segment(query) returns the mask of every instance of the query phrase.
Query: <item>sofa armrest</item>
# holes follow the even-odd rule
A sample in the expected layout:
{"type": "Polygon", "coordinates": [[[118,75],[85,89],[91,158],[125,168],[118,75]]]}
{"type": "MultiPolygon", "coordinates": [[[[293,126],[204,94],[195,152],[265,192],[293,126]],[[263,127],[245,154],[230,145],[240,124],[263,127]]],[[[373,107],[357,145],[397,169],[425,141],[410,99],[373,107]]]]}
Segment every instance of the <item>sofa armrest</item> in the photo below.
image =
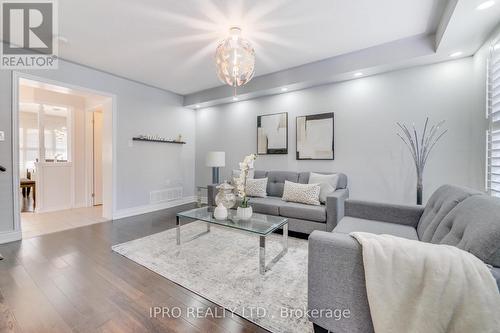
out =
{"type": "Polygon", "coordinates": [[[347,234],[314,231],[309,237],[308,282],[308,307],[310,320],[317,325],[336,333],[350,332],[371,333],[373,329],[366,291],[364,270],[361,245],[353,238],[347,234]],[[324,315],[329,310],[344,314],[347,309],[350,316],[335,316],[317,315],[321,309],[324,315]]]}
{"type": "Polygon", "coordinates": [[[349,196],[349,192],[347,188],[339,189],[333,192],[331,195],[327,196],[326,201],[327,225],[326,231],[332,231],[340,220],[341,220],[344,215],[344,204],[345,200],[347,200],[349,196]]]}
{"type": "Polygon", "coordinates": [[[424,206],[399,205],[353,200],[347,200],[345,203],[345,216],[381,221],[400,224],[416,227],[424,211],[424,206]]]}
{"type": "Polygon", "coordinates": [[[217,194],[217,189],[215,188],[219,185],[217,184],[211,184],[207,185],[207,202],[208,206],[216,206],[215,202],[215,198],[217,194]]]}

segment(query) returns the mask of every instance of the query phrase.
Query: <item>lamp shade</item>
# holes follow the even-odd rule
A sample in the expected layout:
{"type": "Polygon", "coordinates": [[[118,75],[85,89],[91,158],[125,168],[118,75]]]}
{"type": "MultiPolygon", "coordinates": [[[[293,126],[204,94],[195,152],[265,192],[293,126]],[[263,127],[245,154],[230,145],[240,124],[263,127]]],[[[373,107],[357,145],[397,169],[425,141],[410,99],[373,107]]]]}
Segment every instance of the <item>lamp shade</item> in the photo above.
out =
{"type": "Polygon", "coordinates": [[[208,152],[206,156],[206,166],[209,167],[224,167],[225,165],[225,152],[215,151],[211,151],[213,152],[208,152]]]}

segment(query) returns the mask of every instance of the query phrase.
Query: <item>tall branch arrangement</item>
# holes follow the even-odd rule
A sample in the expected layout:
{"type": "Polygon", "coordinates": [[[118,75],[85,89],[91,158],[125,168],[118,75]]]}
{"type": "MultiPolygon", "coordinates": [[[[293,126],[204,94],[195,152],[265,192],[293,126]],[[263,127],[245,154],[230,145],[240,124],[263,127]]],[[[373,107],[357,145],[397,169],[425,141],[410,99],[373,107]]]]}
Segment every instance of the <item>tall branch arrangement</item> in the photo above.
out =
{"type": "Polygon", "coordinates": [[[437,143],[447,131],[441,128],[445,122],[444,120],[434,125],[429,128],[429,119],[427,116],[422,133],[419,135],[413,124],[410,130],[405,124],[397,123],[402,132],[403,133],[397,133],[398,137],[406,144],[414,160],[417,174],[417,204],[422,204],[422,195],[423,187],[422,183],[425,166],[431,152],[437,143]]]}

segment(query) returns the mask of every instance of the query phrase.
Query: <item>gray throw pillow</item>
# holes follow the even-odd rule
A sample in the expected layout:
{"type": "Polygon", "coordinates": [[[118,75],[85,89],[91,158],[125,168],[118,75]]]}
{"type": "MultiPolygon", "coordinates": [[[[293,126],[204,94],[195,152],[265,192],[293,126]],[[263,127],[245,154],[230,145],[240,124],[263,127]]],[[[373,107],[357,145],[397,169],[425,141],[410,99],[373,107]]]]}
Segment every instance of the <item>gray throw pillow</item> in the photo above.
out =
{"type": "Polygon", "coordinates": [[[320,192],[319,199],[321,203],[325,203],[328,196],[332,194],[337,189],[339,178],[338,174],[333,174],[327,175],[310,172],[309,184],[319,184],[320,188],[320,192]]]}

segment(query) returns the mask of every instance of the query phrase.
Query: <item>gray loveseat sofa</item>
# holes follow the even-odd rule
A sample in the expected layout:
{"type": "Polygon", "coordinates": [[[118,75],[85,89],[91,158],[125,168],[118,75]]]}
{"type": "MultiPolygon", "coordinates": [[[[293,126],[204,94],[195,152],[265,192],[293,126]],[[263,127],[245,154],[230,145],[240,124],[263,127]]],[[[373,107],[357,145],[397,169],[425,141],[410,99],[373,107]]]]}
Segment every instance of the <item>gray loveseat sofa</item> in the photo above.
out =
{"type": "MultiPolygon", "coordinates": [[[[253,178],[268,178],[266,198],[250,198],[250,203],[254,212],[272,215],[287,217],[289,222],[289,230],[302,233],[309,234],[314,230],[331,231],[336,226],[338,221],[344,214],[344,201],[348,198],[349,194],[347,186],[347,176],[342,173],[338,173],[339,179],[336,191],[331,195],[327,197],[326,203],[319,206],[308,205],[298,203],[286,202],[281,199],[283,192],[285,179],[292,182],[307,184],[309,180],[310,172],[276,171],[262,171],[256,170],[253,178]]],[[[215,205],[216,185],[208,185],[208,203],[211,207],[215,205]]]]}
{"type": "Polygon", "coordinates": [[[328,330],[337,333],[350,332],[371,333],[373,329],[366,291],[361,245],[347,233],[361,231],[379,234],[388,234],[431,243],[452,245],[471,253],[491,266],[491,270],[497,281],[500,274],[500,222],[500,200],[469,189],[448,185],[444,185],[435,191],[425,207],[393,205],[349,200],[345,201],[345,215],[332,232],[315,231],[309,236],[308,309],[350,309],[350,319],[339,319],[322,317],[310,318],[315,325],[315,332],[324,332],[328,330]]]}

